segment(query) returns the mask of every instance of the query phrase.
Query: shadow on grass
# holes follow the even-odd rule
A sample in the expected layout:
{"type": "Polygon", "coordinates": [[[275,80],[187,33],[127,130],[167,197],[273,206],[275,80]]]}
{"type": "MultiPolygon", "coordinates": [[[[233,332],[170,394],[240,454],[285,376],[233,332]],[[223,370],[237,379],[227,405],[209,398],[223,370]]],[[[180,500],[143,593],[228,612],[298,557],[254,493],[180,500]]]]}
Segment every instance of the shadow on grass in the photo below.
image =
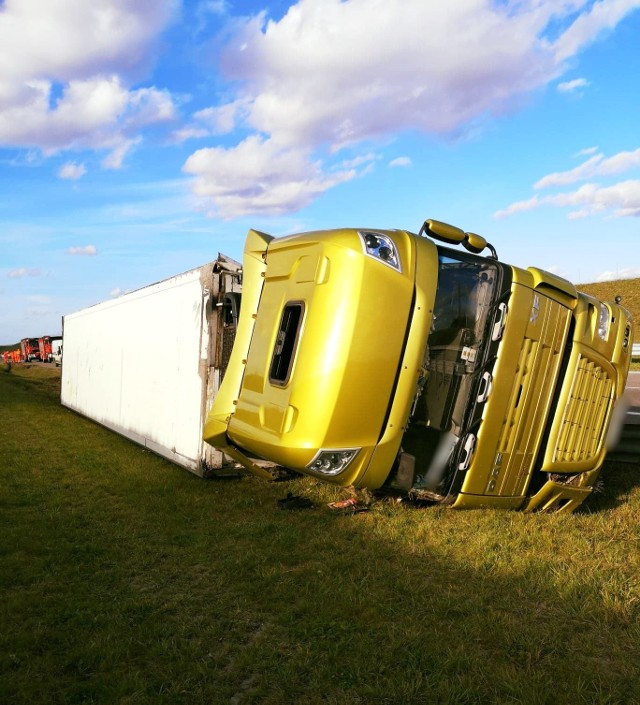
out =
{"type": "Polygon", "coordinates": [[[36,364],[24,363],[17,364],[13,363],[1,363],[0,368],[0,377],[6,379],[10,384],[5,391],[4,397],[0,403],[4,406],[10,405],[15,395],[11,393],[20,390],[36,395],[43,395],[60,400],[60,369],[41,363],[36,364]]]}

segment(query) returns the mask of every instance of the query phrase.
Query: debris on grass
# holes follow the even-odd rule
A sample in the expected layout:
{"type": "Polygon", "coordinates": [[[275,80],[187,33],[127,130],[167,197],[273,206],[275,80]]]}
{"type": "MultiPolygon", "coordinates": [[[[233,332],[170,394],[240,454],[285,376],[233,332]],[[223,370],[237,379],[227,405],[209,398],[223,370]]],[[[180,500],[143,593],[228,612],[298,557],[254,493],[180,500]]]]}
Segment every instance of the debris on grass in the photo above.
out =
{"type": "Polygon", "coordinates": [[[358,502],[357,498],[353,497],[349,497],[349,498],[342,500],[329,503],[328,506],[332,509],[345,509],[351,507],[356,506],[358,502]]]}
{"type": "Polygon", "coordinates": [[[278,500],[277,504],[280,509],[287,510],[295,510],[311,508],[315,506],[313,502],[307,498],[293,494],[289,492],[285,498],[278,500]]]}
{"type": "Polygon", "coordinates": [[[350,498],[329,503],[328,507],[333,510],[349,514],[354,514],[364,512],[369,510],[369,504],[360,504],[356,497],[348,497],[350,498]]]}

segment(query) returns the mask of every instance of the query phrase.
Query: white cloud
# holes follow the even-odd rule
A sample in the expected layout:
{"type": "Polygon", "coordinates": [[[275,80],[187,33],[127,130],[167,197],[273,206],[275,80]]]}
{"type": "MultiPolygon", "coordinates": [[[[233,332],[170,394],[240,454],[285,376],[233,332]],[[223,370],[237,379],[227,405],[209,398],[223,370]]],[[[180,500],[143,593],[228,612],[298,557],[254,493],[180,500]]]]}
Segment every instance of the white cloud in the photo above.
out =
{"type": "Polygon", "coordinates": [[[321,162],[312,161],[309,151],[279,146],[272,141],[252,135],[234,148],[226,149],[221,147],[202,149],[191,155],[183,167],[185,172],[196,176],[193,189],[195,194],[213,206],[212,214],[228,219],[251,213],[275,215],[298,210],[309,204],[318,195],[339,183],[355,178],[359,174],[354,168],[343,171],[323,173],[321,162]]]}
{"type": "Polygon", "coordinates": [[[585,218],[591,215],[593,213],[587,208],[583,208],[585,209],[581,209],[574,211],[570,212],[566,217],[570,220],[577,220],[585,218]]]}
{"type": "Polygon", "coordinates": [[[505,208],[494,213],[494,217],[498,219],[502,219],[517,213],[529,211],[538,208],[541,202],[537,195],[529,199],[516,202],[505,208]]]}
{"type": "Polygon", "coordinates": [[[639,6],[637,0],[601,0],[592,4],[589,10],[584,12],[584,8],[589,6],[582,0],[577,0],[577,3],[565,2],[565,12],[573,12],[577,9],[579,14],[557,41],[554,46],[558,61],[565,61],[596,40],[604,31],[613,29],[624,16],[639,6]]]}
{"type": "Polygon", "coordinates": [[[368,170],[379,157],[374,153],[370,152],[369,153],[363,154],[350,159],[345,159],[339,163],[339,169],[352,169],[363,166],[368,170]]]}
{"type": "Polygon", "coordinates": [[[173,143],[181,144],[191,139],[200,139],[209,136],[210,134],[209,130],[199,127],[192,127],[188,126],[174,131],[171,137],[173,143]]]}
{"type": "Polygon", "coordinates": [[[602,0],[600,12],[585,10],[585,1],[560,3],[544,0],[507,7],[484,0],[460,0],[446,5],[415,0],[299,0],[280,21],[266,21],[264,14],[246,21],[230,41],[224,61],[230,76],[245,82],[243,97],[249,109],[249,124],[277,140],[312,146],[326,141],[333,146],[379,136],[405,127],[446,134],[485,114],[498,114],[512,107],[519,97],[557,77],[565,67],[556,57],[560,46],[568,58],[594,39],[600,29],[614,24],[639,1],[602,0]],[[544,37],[549,25],[563,21],[570,25],[554,44],[544,37]]]}
{"type": "Polygon", "coordinates": [[[505,13],[485,2],[462,0],[445,6],[420,0],[388,0],[375,2],[328,0],[301,0],[277,23],[260,16],[247,21],[229,45],[224,62],[230,75],[245,82],[249,125],[279,141],[310,147],[326,142],[335,147],[377,137],[399,129],[413,127],[431,132],[446,133],[486,112],[503,112],[517,95],[544,84],[557,70],[552,54],[537,39],[551,12],[505,13]]]}
{"type": "MultiPolygon", "coordinates": [[[[278,20],[268,20],[265,13],[236,22],[222,55],[222,65],[237,94],[224,106],[201,112],[196,119],[209,121],[212,130],[222,133],[241,128],[254,131],[264,145],[278,145],[282,154],[304,152],[308,155],[324,149],[333,154],[347,146],[356,147],[386,138],[401,130],[415,130],[446,136],[477,128],[486,119],[516,109],[530,93],[561,77],[568,60],[597,37],[602,29],[613,27],[628,12],[640,5],[640,0],[602,0],[592,8],[583,0],[560,3],[550,0],[507,4],[481,0],[459,0],[454,3],[428,3],[423,0],[299,0],[278,20]],[[564,25],[565,31],[555,39],[550,35],[564,25]]],[[[323,188],[302,188],[306,198],[291,198],[291,183],[301,183],[299,174],[275,173],[267,161],[259,163],[266,171],[253,171],[253,183],[270,183],[270,207],[280,213],[327,189],[326,181],[317,165],[309,180],[323,184],[323,188]],[[278,204],[276,193],[280,192],[285,199],[278,204]]],[[[194,171],[191,159],[184,170],[198,174],[197,193],[210,192],[215,207],[218,188],[231,196],[224,182],[226,170],[194,171]]],[[[239,145],[229,150],[230,155],[243,148],[239,145]]]]}
{"type": "Polygon", "coordinates": [[[640,268],[624,268],[619,270],[611,270],[603,272],[597,276],[596,280],[597,282],[612,281],[623,279],[631,279],[640,277],[640,268]]]}
{"type": "Polygon", "coordinates": [[[140,128],[147,125],[172,120],[175,116],[175,105],[168,91],[154,88],[142,88],[135,90],[129,91],[129,98],[127,107],[128,111],[125,115],[125,125],[129,128],[140,128]]]}
{"type": "Polygon", "coordinates": [[[19,268],[14,270],[10,270],[6,275],[10,278],[22,278],[27,276],[34,277],[41,276],[42,274],[41,270],[37,269],[19,268]]]}
{"type": "Polygon", "coordinates": [[[203,109],[195,113],[193,117],[197,121],[205,125],[215,134],[229,134],[247,114],[247,110],[248,106],[247,101],[241,99],[232,102],[213,107],[203,109]]]}
{"type": "Polygon", "coordinates": [[[180,143],[192,138],[200,138],[212,135],[225,135],[231,133],[247,116],[247,101],[241,99],[217,106],[213,106],[200,110],[193,114],[191,124],[177,130],[172,135],[174,142],[180,143]]]}
{"type": "Polygon", "coordinates": [[[159,34],[171,20],[177,8],[177,0],[145,0],[135,3],[124,0],[61,0],[43,3],[38,0],[6,0],[0,14],[0,145],[38,148],[47,154],[69,149],[116,149],[145,125],[172,118],[174,113],[173,101],[167,92],[153,87],[133,90],[129,87],[145,73],[154,54],[159,34]]]}
{"type": "Polygon", "coordinates": [[[101,164],[104,169],[113,170],[117,170],[121,168],[125,157],[133,147],[141,142],[143,138],[139,137],[131,140],[124,140],[119,144],[103,159],[101,164]]]}
{"type": "Polygon", "coordinates": [[[597,173],[597,167],[602,161],[603,155],[599,154],[592,157],[577,167],[573,169],[563,172],[557,172],[545,176],[534,184],[534,189],[541,189],[553,186],[561,186],[569,184],[592,177],[597,173]]]}
{"type": "Polygon", "coordinates": [[[579,151],[574,155],[575,157],[588,156],[592,155],[598,151],[598,147],[597,146],[593,146],[593,147],[586,148],[579,151]]]}
{"type": "Polygon", "coordinates": [[[67,249],[67,254],[74,256],[93,256],[97,255],[97,249],[95,245],[87,245],[85,246],[72,246],[67,249]]]}
{"type": "Polygon", "coordinates": [[[584,78],[580,78],[565,82],[558,83],[557,90],[562,93],[569,93],[574,92],[581,88],[584,88],[590,85],[588,81],[584,78]]]}
{"type": "Polygon", "coordinates": [[[621,173],[635,168],[640,167],[640,148],[633,151],[629,151],[621,152],[613,156],[603,160],[599,166],[596,173],[604,175],[611,174],[621,173]]]}
{"type": "Polygon", "coordinates": [[[55,0],[43,3],[39,0],[5,0],[0,17],[0,44],[5,58],[0,65],[0,74],[5,78],[23,78],[48,75],[62,81],[84,78],[107,71],[131,74],[137,72],[140,63],[146,63],[148,54],[153,49],[159,34],[172,18],[178,4],[175,0],[144,0],[135,3],[127,0],[55,0]]]}
{"type": "MultiPolygon", "coordinates": [[[[536,196],[526,200],[518,201],[494,213],[494,217],[499,219],[545,206],[570,207],[567,218],[575,220],[601,214],[612,217],[640,217],[640,180],[628,179],[621,182],[606,184],[590,182],[573,191],[568,191],[542,197],[536,196]]],[[[620,152],[610,157],[606,157],[601,153],[593,154],[595,147],[581,152],[583,156],[594,154],[580,165],[567,171],[548,174],[534,184],[534,189],[539,190],[552,187],[563,187],[581,181],[598,177],[607,177],[640,168],[640,149],[620,152]]]]}
{"type": "Polygon", "coordinates": [[[495,212],[494,217],[499,219],[507,217],[516,213],[532,210],[545,205],[578,208],[569,213],[569,219],[576,219],[598,214],[602,214],[617,217],[640,217],[640,180],[629,180],[609,186],[601,186],[593,183],[585,184],[575,191],[542,197],[535,196],[529,200],[517,202],[502,210],[495,212]]]}
{"type": "Polygon", "coordinates": [[[199,6],[202,12],[214,14],[224,14],[227,10],[227,4],[226,0],[203,0],[199,6]]]}
{"type": "Polygon", "coordinates": [[[563,172],[552,173],[544,177],[534,184],[534,189],[540,189],[552,186],[561,186],[599,176],[616,174],[631,170],[640,166],[640,148],[633,151],[625,151],[608,158],[601,154],[595,155],[574,169],[563,172]]]}
{"type": "Polygon", "coordinates": [[[127,134],[137,132],[142,126],[169,119],[172,113],[172,104],[168,95],[162,91],[147,89],[129,91],[123,86],[119,77],[111,76],[69,82],[52,110],[49,106],[52,83],[44,81],[31,82],[29,98],[0,111],[0,143],[16,145],[35,145],[49,155],[67,149],[107,149],[118,151],[138,141],[140,137],[128,138],[127,134]]]}
{"type": "Polygon", "coordinates": [[[399,157],[389,162],[389,167],[406,167],[411,166],[412,160],[408,157],[399,157]]]}
{"type": "Polygon", "coordinates": [[[62,179],[71,180],[77,180],[81,178],[87,173],[86,165],[73,162],[67,162],[62,166],[58,172],[58,176],[62,179]]]}

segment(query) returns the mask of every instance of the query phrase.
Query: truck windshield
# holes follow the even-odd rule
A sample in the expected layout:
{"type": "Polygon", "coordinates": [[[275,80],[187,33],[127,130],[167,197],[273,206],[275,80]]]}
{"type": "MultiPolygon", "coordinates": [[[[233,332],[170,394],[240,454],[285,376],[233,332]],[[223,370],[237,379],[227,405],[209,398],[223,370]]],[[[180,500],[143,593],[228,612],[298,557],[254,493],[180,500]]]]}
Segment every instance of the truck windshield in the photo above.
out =
{"type": "Polygon", "coordinates": [[[403,443],[404,449],[416,457],[416,485],[439,495],[446,494],[447,482],[455,468],[448,467],[456,456],[454,450],[468,430],[483,371],[487,363],[493,318],[490,314],[500,293],[500,269],[498,264],[487,258],[469,256],[439,247],[438,284],[431,331],[428,340],[424,363],[425,375],[419,386],[412,413],[411,422],[403,443]]]}

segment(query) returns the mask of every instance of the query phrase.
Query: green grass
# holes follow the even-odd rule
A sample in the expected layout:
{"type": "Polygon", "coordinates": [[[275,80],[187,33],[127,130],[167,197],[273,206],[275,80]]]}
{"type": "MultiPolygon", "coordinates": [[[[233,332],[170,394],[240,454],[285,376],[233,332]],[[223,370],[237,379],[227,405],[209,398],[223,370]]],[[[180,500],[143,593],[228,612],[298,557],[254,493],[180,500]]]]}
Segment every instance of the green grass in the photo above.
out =
{"type": "Polygon", "coordinates": [[[333,513],[325,506],[341,492],[309,479],[270,484],[253,478],[203,481],[58,405],[58,370],[14,365],[10,373],[0,368],[0,702],[10,704],[86,703],[157,704],[317,704],[354,705],[519,703],[524,704],[640,704],[640,475],[636,466],[611,465],[604,470],[604,488],[575,515],[530,515],[489,511],[457,512],[444,508],[421,509],[388,501],[377,501],[369,512],[350,516],[333,513]],[[313,509],[283,512],[276,504],[289,491],[313,500],[313,509]]]}
{"type": "Polygon", "coordinates": [[[10,351],[21,348],[20,347],[20,342],[13,344],[8,344],[0,345],[0,353],[4,352],[5,351],[10,351]]]}
{"type": "Polygon", "coordinates": [[[605,301],[613,301],[618,294],[622,299],[622,304],[631,314],[635,322],[635,331],[634,342],[640,342],[640,278],[587,284],[583,284],[576,286],[579,290],[605,301]]]}
{"type": "MultiPolygon", "coordinates": [[[[622,304],[631,314],[634,320],[634,343],[640,342],[640,278],[633,279],[577,285],[579,290],[605,301],[613,301],[618,294],[622,299],[622,304]]],[[[631,370],[636,371],[640,370],[640,361],[636,360],[631,363],[631,370]]]]}

